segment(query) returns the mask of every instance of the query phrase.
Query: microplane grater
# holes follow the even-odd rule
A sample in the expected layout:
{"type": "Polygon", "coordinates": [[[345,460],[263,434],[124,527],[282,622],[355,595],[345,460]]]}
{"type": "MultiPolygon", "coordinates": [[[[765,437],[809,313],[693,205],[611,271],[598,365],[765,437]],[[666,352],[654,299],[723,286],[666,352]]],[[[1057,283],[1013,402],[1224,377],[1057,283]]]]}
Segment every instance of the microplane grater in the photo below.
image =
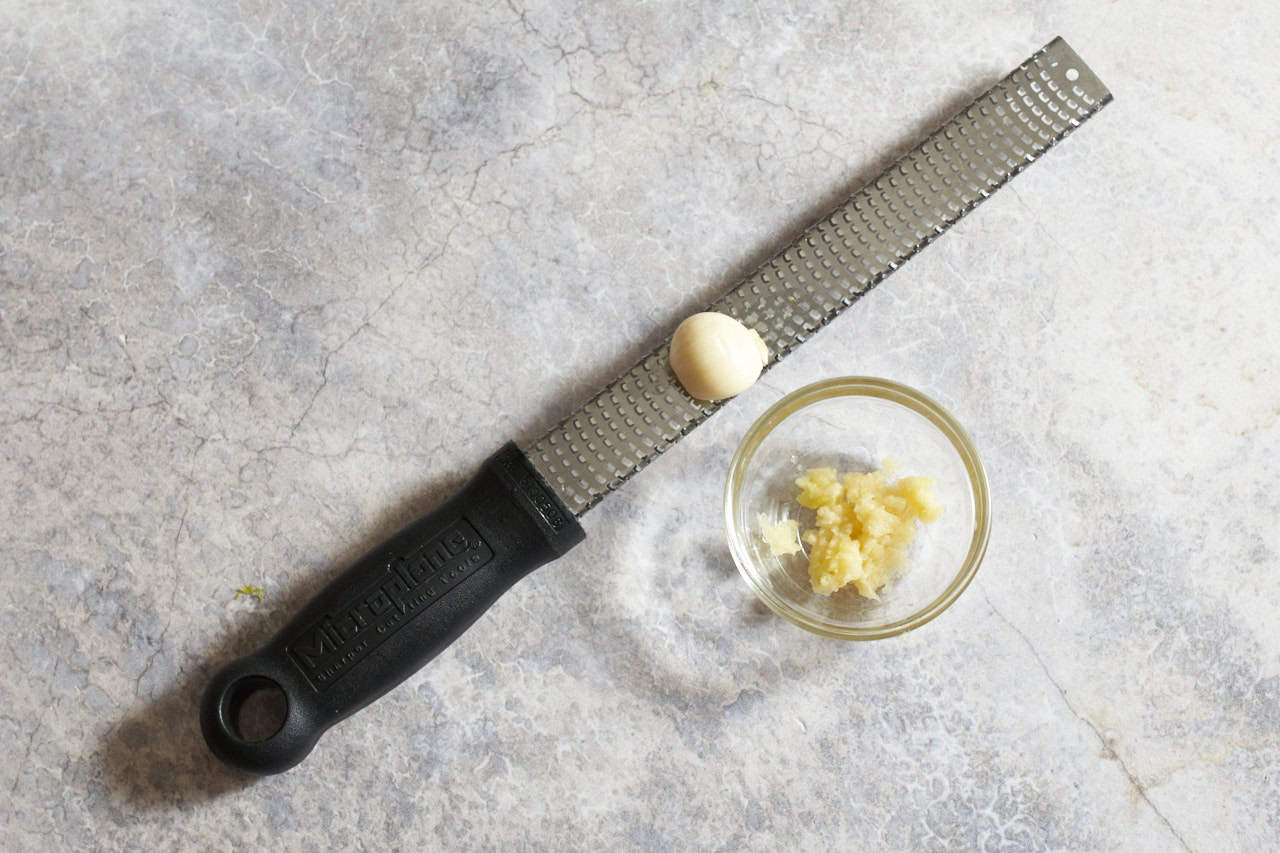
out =
{"type": "MultiPolygon", "coordinates": [[[[794,241],[708,308],[733,317],[762,335],[772,355],[770,367],[904,263],[1112,99],[1109,91],[1061,37],[1052,41],[794,241]]],[[[722,406],[687,395],[668,367],[669,338],[525,450],[531,462],[575,515],[579,517],[722,406]]]]}
{"type": "MultiPolygon", "coordinates": [[[[668,340],[523,452],[510,441],[487,460],[460,492],[365,555],[325,587],[262,648],[223,667],[210,681],[200,706],[201,729],[212,752],[231,765],[256,773],[280,773],[306,758],[323,732],[395,687],[450,644],[501,595],[530,571],[566,553],[586,537],[576,518],[721,407],[686,395],[670,371],[668,340]],[[275,733],[259,741],[243,738],[238,717],[248,695],[276,687],[286,696],[284,719],[275,733]]],[[[708,308],[730,315],[761,334],[777,362],[1111,100],[1111,94],[1063,40],[1055,39],[708,308]]]]}

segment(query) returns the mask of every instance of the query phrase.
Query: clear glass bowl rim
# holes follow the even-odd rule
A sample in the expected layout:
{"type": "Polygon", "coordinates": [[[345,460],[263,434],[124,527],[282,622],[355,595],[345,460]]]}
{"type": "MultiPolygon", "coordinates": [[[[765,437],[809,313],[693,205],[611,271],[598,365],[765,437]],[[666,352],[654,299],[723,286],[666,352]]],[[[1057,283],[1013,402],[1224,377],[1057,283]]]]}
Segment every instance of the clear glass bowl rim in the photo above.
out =
{"type": "Polygon", "coordinates": [[[972,581],[985,554],[990,532],[989,487],[984,467],[970,437],[955,419],[937,402],[923,393],[897,382],[876,377],[850,376],[824,380],[802,387],[784,396],[761,415],[746,432],[731,460],[724,493],[724,518],[730,549],[739,572],[760,599],[774,612],[800,627],[820,635],[848,640],[872,640],[892,637],[926,624],[949,607],[972,581]],[[937,598],[904,618],[875,627],[851,627],[822,621],[796,609],[753,575],[749,569],[751,557],[745,544],[747,533],[737,528],[738,496],[748,468],[756,452],[770,432],[787,418],[810,405],[829,399],[850,396],[875,397],[899,404],[926,418],[948,439],[963,461],[969,480],[974,502],[974,528],[968,552],[957,574],[937,598]]]}

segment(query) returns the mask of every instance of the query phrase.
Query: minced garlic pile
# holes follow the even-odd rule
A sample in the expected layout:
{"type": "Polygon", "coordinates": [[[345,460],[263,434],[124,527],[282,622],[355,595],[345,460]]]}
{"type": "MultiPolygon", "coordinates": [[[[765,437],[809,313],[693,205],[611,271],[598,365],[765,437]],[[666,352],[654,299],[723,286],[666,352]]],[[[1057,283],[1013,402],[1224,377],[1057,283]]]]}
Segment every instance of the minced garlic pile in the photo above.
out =
{"type": "MultiPolygon", "coordinates": [[[[805,530],[800,538],[809,546],[809,572],[813,591],[826,596],[851,583],[862,596],[878,600],[878,591],[903,570],[909,546],[916,536],[916,521],[930,523],[941,516],[943,509],[933,496],[934,479],[916,476],[886,482],[886,470],[840,476],[834,468],[814,468],[796,480],[799,504],[816,512],[816,527],[805,530]]],[[[787,533],[794,537],[796,522],[790,520],[763,531],[775,554],[795,553],[794,539],[790,549],[777,547],[773,541],[788,538],[777,528],[787,524],[787,533]]]]}

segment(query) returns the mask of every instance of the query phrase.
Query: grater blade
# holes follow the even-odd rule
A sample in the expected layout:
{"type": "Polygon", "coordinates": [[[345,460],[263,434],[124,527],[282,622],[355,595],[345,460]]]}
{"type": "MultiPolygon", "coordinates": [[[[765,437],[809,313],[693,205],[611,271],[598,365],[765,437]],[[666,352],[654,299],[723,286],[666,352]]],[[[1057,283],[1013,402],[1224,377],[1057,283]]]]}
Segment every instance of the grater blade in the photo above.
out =
{"type": "MultiPolygon", "coordinates": [[[[1056,38],[833,211],[706,309],[728,314],[761,334],[776,362],[800,344],[1113,99],[1109,91],[1062,38],[1056,38]]],[[[724,405],[695,400],[686,393],[668,368],[669,339],[525,450],[528,459],[575,516],[580,516],[724,405]]]]}

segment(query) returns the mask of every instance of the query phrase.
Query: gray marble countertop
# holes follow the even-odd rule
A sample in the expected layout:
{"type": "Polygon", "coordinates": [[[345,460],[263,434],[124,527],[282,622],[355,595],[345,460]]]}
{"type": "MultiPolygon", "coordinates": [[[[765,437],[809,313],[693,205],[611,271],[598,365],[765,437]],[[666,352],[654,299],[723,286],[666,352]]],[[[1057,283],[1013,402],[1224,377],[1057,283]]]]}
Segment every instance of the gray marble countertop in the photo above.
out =
{"type": "Polygon", "coordinates": [[[0,548],[4,849],[592,849],[685,850],[873,849],[1260,850],[1280,847],[1280,403],[1277,269],[1280,160],[1275,4],[930,2],[356,3],[39,2],[0,2],[0,548]],[[529,440],[762,259],[784,238],[1054,36],[1063,35],[1116,93],[1114,104],[584,519],[588,542],[520,584],[431,666],[327,736],[300,768],[252,783],[224,769],[203,747],[194,706],[218,665],[255,647],[345,563],[444,496],[505,439],[529,440]],[[747,425],[781,394],[820,377],[884,375],[936,395],[969,428],[988,465],[996,523],[976,582],[942,618],[898,639],[857,645],[813,637],[763,610],[734,570],[720,525],[719,496],[728,458],[747,425]],[[263,601],[234,595],[245,583],[264,587],[263,601]]]}

